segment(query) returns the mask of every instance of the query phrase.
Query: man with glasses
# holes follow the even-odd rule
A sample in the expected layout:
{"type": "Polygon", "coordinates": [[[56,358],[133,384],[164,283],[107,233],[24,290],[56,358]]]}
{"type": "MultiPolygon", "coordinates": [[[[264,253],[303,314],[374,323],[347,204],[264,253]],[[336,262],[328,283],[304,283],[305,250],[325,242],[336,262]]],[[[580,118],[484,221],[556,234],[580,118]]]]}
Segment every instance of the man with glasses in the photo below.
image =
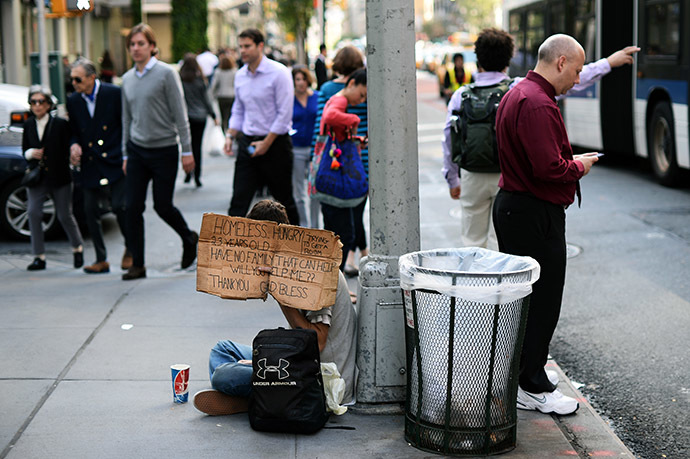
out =
{"type": "Polygon", "coordinates": [[[127,249],[125,197],[126,187],[124,173],[122,167],[122,137],[121,92],[120,88],[112,84],[102,82],[96,78],[96,68],[92,62],[84,58],[78,58],[71,67],[70,78],[75,91],[67,100],[66,104],[69,115],[72,135],[70,151],[70,158],[73,165],[80,167],[86,222],[96,251],[96,263],[82,268],[88,274],[106,273],[110,271],[101,225],[101,216],[103,212],[100,204],[104,199],[109,201],[125,241],[125,252],[122,259],[121,268],[127,271],[132,265],[132,255],[127,249]]]}

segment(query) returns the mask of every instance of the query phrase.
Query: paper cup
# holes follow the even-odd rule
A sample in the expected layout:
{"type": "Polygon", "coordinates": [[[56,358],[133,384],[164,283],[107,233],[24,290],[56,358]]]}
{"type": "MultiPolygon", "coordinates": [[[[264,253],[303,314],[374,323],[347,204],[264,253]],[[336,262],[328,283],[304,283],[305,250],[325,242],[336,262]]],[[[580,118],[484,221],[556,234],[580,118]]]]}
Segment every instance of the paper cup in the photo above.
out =
{"type": "Polygon", "coordinates": [[[186,403],[188,400],[188,386],[190,366],[185,364],[176,364],[171,366],[173,393],[173,401],[176,403],[186,403]]]}

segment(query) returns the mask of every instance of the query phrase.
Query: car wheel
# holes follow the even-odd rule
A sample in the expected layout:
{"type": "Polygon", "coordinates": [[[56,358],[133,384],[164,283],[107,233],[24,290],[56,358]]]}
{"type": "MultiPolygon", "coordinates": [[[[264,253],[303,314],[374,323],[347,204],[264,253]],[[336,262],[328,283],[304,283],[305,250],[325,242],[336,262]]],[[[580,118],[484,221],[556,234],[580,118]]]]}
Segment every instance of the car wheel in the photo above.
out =
{"type": "Polygon", "coordinates": [[[677,185],[680,179],[680,169],[677,164],[673,115],[671,107],[667,102],[662,102],[657,104],[654,108],[648,134],[648,152],[652,168],[657,179],[662,185],[669,186],[677,185]]]}
{"type": "MultiPolygon", "coordinates": [[[[27,188],[21,185],[20,180],[14,180],[7,185],[0,193],[0,226],[5,234],[14,239],[23,240],[30,240],[30,234],[28,212],[28,195],[27,188]]],[[[55,204],[52,198],[49,194],[43,206],[43,211],[42,226],[45,233],[52,233],[56,230],[57,222],[55,204]]]]}

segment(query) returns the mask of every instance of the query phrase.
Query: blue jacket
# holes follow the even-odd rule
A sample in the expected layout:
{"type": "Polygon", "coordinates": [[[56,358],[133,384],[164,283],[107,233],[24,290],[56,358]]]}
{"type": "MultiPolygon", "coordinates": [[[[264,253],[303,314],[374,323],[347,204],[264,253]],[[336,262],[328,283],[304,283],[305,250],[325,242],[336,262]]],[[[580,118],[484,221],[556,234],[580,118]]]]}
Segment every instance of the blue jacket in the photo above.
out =
{"type": "Polygon", "coordinates": [[[125,176],[122,170],[122,115],[121,88],[112,84],[101,82],[100,88],[96,98],[96,104],[93,119],[89,114],[86,103],[81,95],[75,92],[67,100],[66,104],[69,115],[72,136],[70,144],[78,143],[82,148],[81,171],[80,177],[84,188],[91,189],[99,187],[101,178],[105,178],[112,183],[117,182],[125,176]]]}

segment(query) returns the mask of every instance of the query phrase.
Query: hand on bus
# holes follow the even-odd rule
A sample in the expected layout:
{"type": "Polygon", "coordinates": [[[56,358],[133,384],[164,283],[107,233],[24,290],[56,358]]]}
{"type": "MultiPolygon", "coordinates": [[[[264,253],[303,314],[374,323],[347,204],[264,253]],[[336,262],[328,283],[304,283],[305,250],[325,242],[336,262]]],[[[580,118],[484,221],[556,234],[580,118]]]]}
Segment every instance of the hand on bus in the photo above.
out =
{"type": "Polygon", "coordinates": [[[612,68],[620,67],[620,66],[633,63],[633,55],[641,50],[636,46],[628,46],[610,55],[607,59],[609,63],[612,68]]]}
{"type": "Polygon", "coordinates": [[[583,176],[588,174],[593,164],[599,160],[599,157],[594,154],[589,154],[575,155],[573,159],[582,163],[584,167],[584,172],[583,176]]]}

